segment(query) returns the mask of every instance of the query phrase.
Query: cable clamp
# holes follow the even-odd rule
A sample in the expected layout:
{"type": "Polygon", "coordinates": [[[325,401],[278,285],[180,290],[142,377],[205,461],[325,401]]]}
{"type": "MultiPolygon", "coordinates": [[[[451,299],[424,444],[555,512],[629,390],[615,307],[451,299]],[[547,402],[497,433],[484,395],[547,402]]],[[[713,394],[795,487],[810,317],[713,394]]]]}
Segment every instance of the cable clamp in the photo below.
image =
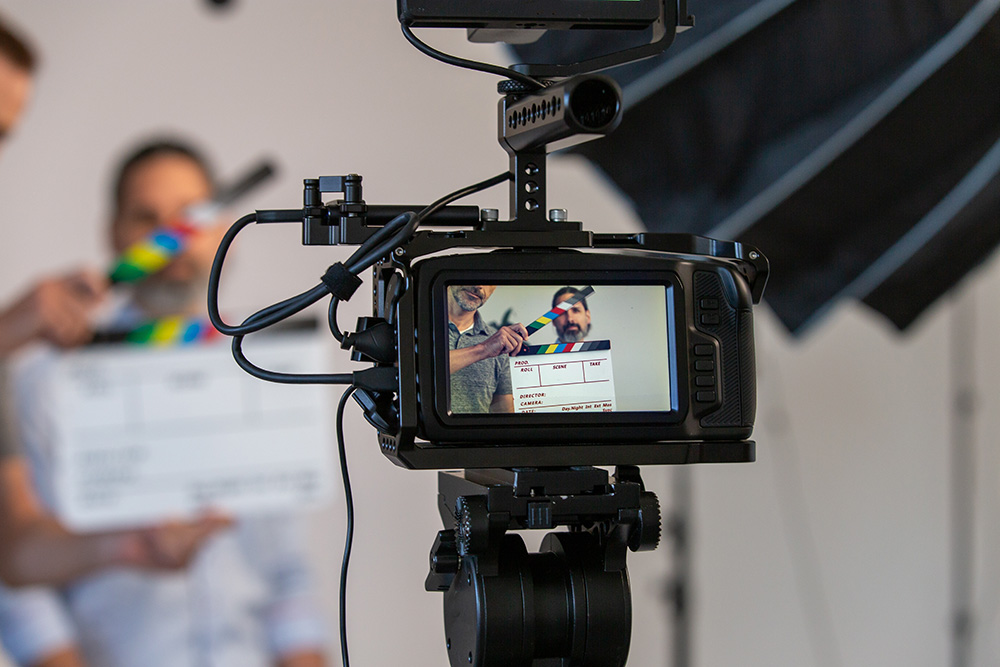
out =
{"type": "Polygon", "coordinates": [[[350,272],[342,262],[337,262],[329,267],[321,280],[329,292],[342,302],[348,301],[351,297],[362,284],[363,281],[357,276],[350,272]]]}

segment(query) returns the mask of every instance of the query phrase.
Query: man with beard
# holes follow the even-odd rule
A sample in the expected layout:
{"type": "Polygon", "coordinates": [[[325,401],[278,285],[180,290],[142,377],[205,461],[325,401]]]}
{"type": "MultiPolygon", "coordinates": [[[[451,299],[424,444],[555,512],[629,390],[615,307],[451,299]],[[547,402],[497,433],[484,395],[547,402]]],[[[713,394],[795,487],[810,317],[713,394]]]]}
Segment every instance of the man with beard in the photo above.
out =
{"type": "Polygon", "coordinates": [[[521,323],[503,326],[499,330],[485,323],[477,311],[486,302],[496,289],[496,285],[452,285],[447,288],[449,343],[449,368],[451,380],[451,412],[459,413],[513,412],[513,396],[507,357],[516,355],[528,338],[528,332],[521,323]]]}
{"type": "MultiPolygon", "coordinates": [[[[137,149],[124,160],[118,170],[114,184],[113,214],[111,224],[111,244],[116,254],[145,239],[153,232],[182,220],[186,209],[210,199],[214,185],[207,161],[192,148],[181,142],[166,140],[151,142],[137,149]]],[[[133,284],[128,295],[129,303],[110,326],[116,329],[138,324],[142,321],[180,315],[204,318],[208,275],[216,249],[227,225],[221,220],[215,224],[198,228],[197,232],[186,236],[183,248],[163,269],[133,284]]]]}
{"type": "MultiPolygon", "coordinates": [[[[187,565],[204,540],[229,523],[214,516],[192,522],[171,522],[145,529],[83,535],[70,534],[51,514],[45,511],[32,489],[30,469],[18,441],[5,378],[7,357],[27,345],[41,340],[64,348],[86,343],[92,336],[91,315],[103,303],[107,281],[95,271],[78,271],[66,276],[42,279],[7,306],[0,308],[0,578],[9,584],[60,583],[109,565],[126,565],[145,568],[179,568],[187,565]]],[[[29,98],[37,59],[29,43],[0,17],[0,148],[18,123],[29,98]]]]}
{"type": "MultiPolygon", "coordinates": [[[[591,326],[591,315],[585,298],[582,298],[565,312],[557,317],[553,323],[558,334],[557,341],[561,343],[571,343],[583,341],[589,333],[591,326]]],[[[579,293],[578,289],[569,286],[559,289],[555,294],[552,301],[553,307],[579,293]]]]}
{"type": "MultiPolygon", "coordinates": [[[[32,588],[0,591],[0,640],[20,664],[42,667],[89,665],[165,667],[321,667],[325,662],[325,624],[318,610],[315,586],[305,558],[303,517],[284,513],[248,515],[211,537],[186,571],[164,573],[143,571],[132,567],[114,567],[73,580],[58,590],[32,588]]],[[[212,198],[213,178],[205,160],[191,147],[176,141],[158,141],[139,148],[123,161],[115,179],[111,239],[115,253],[143,240],[153,231],[182,219],[185,209],[212,198]]],[[[111,318],[111,330],[125,330],[160,318],[180,315],[207,320],[205,294],[212,258],[225,224],[221,222],[188,234],[182,250],[160,272],[134,284],[111,318]]],[[[13,372],[24,450],[40,468],[36,480],[40,497],[51,498],[51,473],[45,462],[51,460],[51,428],[42,398],[33,383],[36,368],[29,357],[13,372]]]]}

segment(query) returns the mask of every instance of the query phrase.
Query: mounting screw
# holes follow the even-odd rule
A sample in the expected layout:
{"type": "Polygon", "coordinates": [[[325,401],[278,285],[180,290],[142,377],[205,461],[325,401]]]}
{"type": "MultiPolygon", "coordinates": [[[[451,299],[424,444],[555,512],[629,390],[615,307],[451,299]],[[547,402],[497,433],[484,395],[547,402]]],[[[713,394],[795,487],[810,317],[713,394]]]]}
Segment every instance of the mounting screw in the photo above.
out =
{"type": "Polygon", "coordinates": [[[756,251],[751,251],[749,254],[749,258],[752,260],[756,260],[760,257],[759,253],[756,251]]]}
{"type": "Polygon", "coordinates": [[[568,220],[568,213],[567,209],[558,208],[556,209],[549,209],[549,220],[552,222],[564,222],[568,220]]]}
{"type": "Polygon", "coordinates": [[[394,251],[394,255],[402,257],[401,256],[405,255],[406,251],[405,249],[401,247],[397,247],[394,251]]]}
{"type": "Polygon", "coordinates": [[[525,209],[529,211],[534,211],[538,209],[540,205],[536,200],[532,199],[525,200],[525,209]]]}
{"type": "Polygon", "coordinates": [[[499,220],[499,210],[494,208],[483,208],[480,212],[480,221],[485,222],[495,222],[499,220]]]}

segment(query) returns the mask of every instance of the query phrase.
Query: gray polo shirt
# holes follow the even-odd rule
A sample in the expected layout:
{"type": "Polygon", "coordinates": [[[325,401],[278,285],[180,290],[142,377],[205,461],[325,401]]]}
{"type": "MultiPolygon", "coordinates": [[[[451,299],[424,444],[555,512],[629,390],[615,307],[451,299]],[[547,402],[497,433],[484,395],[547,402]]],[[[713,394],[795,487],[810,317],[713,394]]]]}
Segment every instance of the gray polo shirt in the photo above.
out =
{"type": "Polygon", "coordinates": [[[8,376],[8,366],[6,362],[0,360],[0,459],[20,453],[19,442],[16,427],[16,420],[14,416],[12,389],[8,376]]]}
{"type": "MultiPolygon", "coordinates": [[[[493,397],[512,394],[508,355],[500,356],[476,362],[451,374],[451,412],[456,414],[481,413],[488,413],[493,397]]],[[[449,349],[453,350],[473,346],[486,340],[498,330],[484,323],[478,312],[475,315],[473,327],[464,332],[459,332],[455,325],[449,321],[449,349]]]]}

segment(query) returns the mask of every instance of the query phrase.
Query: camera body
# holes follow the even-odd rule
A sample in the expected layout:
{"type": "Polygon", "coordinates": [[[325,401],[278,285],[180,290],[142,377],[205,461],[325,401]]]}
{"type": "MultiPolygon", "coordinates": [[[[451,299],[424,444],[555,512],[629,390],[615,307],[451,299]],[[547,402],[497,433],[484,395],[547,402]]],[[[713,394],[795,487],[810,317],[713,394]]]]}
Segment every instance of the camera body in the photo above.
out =
{"type": "Polygon", "coordinates": [[[651,43],[568,65],[532,65],[504,71],[514,77],[498,85],[498,141],[509,156],[509,171],[424,206],[372,205],[364,201],[360,174],[305,179],[302,209],[256,211],[256,223],[302,222],[303,244],[359,246],[347,262],[331,266],[320,287],[254,314],[243,327],[229,327],[232,336],[257,330],[331,293],[331,330],[354,360],[374,366],[347,376],[280,377],[254,368],[234,344],[234,355],[246,370],[273,381],[350,383],[368,421],[377,429],[381,451],[400,466],[421,469],[467,469],[753,461],[755,396],[752,308],[761,299],[768,272],[767,260],[755,248],[684,234],[601,234],[587,231],[558,208],[546,215],[546,159],[548,151],[612,133],[623,115],[622,91],[615,81],[591,71],[660,52],[678,30],[693,23],[683,0],[607,0],[597,5],[569,0],[543,0],[528,8],[485,3],[399,0],[400,21],[407,37],[425,52],[436,53],[413,36],[409,27],[446,26],[522,30],[537,12],[551,19],[541,28],[570,30],[575,14],[587,15],[600,30],[610,16],[661,28],[651,43]],[[359,272],[373,269],[373,314],[360,319],[355,333],[343,335],[336,322],[336,303],[349,299],[360,283],[359,272]],[[456,199],[507,180],[510,190],[510,220],[500,220],[498,211],[449,204],[456,199]],[[507,337],[499,351],[496,336],[507,337]]]}
{"type": "MultiPolygon", "coordinates": [[[[758,252],[697,237],[646,234],[630,236],[648,245],[676,246],[689,252],[643,251],[630,253],[538,247],[429,257],[410,263],[396,261],[381,264],[376,271],[376,315],[395,325],[399,381],[390,416],[384,419],[378,438],[384,455],[409,468],[464,468],[581,465],[646,464],[753,459],[752,430],[756,406],[752,309],[755,281],[767,274],[758,252]],[[492,287],[492,293],[475,314],[486,335],[502,326],[541,320],[572,286],[594,290],[584,301],[588,332],[576,331],[576,342],[561,340],[558,318],[541,324],[519,351],[479,362],[481,373],[510,372],[512,413],[470,408],[461,395],[470,385],[453,379],[452,356],[459,333],[448,317],[453,291],[467,285],[492,287]],[[740,258],[753,253],[759,263],[740,258]]],[[[587,235],[600,243],[604,235],[587,235]]]]}

